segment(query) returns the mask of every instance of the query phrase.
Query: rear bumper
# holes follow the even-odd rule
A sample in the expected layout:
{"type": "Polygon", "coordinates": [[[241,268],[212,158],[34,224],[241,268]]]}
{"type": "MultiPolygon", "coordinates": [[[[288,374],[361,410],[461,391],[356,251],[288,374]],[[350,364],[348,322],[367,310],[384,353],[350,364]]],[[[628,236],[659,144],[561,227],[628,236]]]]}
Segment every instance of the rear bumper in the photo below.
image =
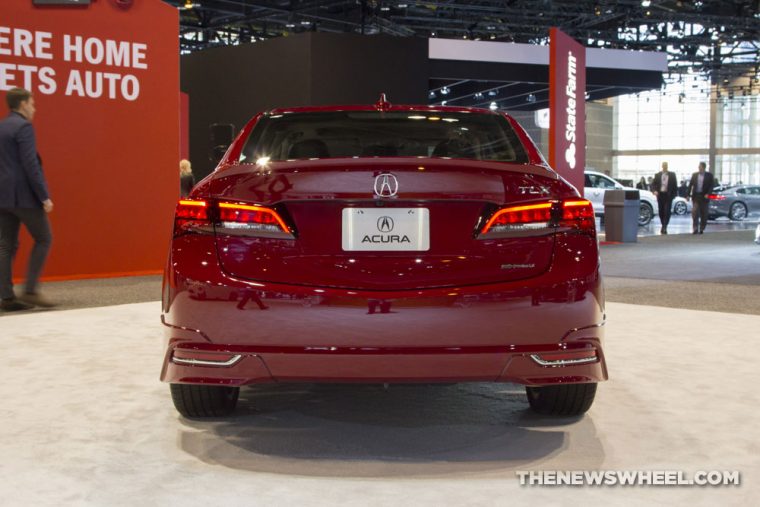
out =
{"type": "MultiPolygon", "coordinates": [[[[608,379],[603,349],[604,309],[597,259],[573,258],[575,263],[555,262],[558,268],[526,281],[451,288],[385,292],[308,287],[247,281],[228,276],[218,266],[213,248],[174,248],[164,284],[164,311],[162,318],[166,347],[161,378],[164,382],[233,385],[280,381],[337,382],[428,382],[501,381],[535,385],[602,381],[608,379]],[[206,271],[191,280],[185,276],[184,264],[203,265],[206,271]],[[586,357],[588,362],[554,360],[569,356],[586,357]]],[[[558,254],[578,252],[581,246],[572,241],[597,241],[593,238],[572,238],[558,254]]]]}
{"type": "Polygon", "coordinates": [[[598,326],[572,332],[559,343],[530,346],[457,347],[399,348],[365,347],[278,347],[215,345],[201,342],[200,335],[190,339],[196,331],[182,330],[166,326],[170,344],[167,349],[161,378],[164,382],[229,385],[236,386],[257,383],[284,381],[289,382],[443,382],[486,381],[513,382],[530,385],[542,385],[558,383],[598,382],[608,379],[602,347],[603,326],[598,326]],[[570,352],[590,359],[582,364],[565,364],[552,356],[570,352]],[[204,358],[196,360],[186,358],[204,358]]]}

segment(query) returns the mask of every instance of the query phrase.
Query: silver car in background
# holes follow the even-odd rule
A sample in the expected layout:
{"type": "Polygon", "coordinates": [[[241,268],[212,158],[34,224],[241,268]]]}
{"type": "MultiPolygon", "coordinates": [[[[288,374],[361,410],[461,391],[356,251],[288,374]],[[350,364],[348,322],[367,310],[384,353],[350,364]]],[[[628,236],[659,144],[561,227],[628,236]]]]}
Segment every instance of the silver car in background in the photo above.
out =
{"type": "MultiPolygon", "coordinates": [[[[604,216],[604,195],[607,190],[623,189],[628,190],[638,190],[632,187],[627,187],[623,185],[609,176],[595,171],[586,170],[585,173],[584,197],[591,202],[596,216],[604,216]]],[[[638,224],[640,226],[645,226],[649,224],[653,217],[657,215],[658,209],[657,200],[653,193],[646,190],[639,190],[640,201],[640,210],[638,224]]]]}
{"type": "Polygon", "coordinates": [[[732,220],[743,220],[753,213],[760,213],[760,185],[736,185],[710,194],[709,217],[712,219],[725,216],[732,220]]]}

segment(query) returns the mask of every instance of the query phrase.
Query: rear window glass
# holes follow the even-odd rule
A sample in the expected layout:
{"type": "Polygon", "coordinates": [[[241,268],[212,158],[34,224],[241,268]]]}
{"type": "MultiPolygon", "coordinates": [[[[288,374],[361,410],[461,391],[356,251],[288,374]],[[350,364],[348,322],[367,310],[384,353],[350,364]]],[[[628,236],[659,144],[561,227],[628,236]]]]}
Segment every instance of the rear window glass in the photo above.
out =
{"type": "Polygon", "coordinates": [[[273,161],[328,158],[378,157],[439,157],[524,163],[528,163],[528,157],[513,128],[502,116],[488,114],[400,111],[386,112],[374,111],[319,112],[282,114],[262,117],[253,130],[241,154],[241,163],[253,163],[260,158],[267,157],[273,161]]]}

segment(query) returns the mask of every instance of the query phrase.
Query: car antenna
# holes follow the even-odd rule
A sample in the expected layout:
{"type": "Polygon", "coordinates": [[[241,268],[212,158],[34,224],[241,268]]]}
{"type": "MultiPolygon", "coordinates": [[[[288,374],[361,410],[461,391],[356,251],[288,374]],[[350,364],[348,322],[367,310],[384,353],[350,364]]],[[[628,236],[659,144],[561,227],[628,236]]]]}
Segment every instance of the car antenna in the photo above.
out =
{"type": "Polygon", "coordinates": [[[381,93],[380,96],[379,100],[375,103],[375,108],[380,111],[386,111],[390,109],[391,105],[391,103],[387,101],[385,93],[381,93]]]}

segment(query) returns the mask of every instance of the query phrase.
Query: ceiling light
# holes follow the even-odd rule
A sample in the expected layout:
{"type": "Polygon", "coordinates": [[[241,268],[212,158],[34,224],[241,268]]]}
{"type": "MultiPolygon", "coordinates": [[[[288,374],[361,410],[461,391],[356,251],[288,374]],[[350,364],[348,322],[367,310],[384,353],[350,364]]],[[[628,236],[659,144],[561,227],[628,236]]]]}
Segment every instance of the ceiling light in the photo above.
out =
{"type": "Polygon", "coordinates": [[[531,93],[526,97],[526,101],[530,103],[532,103],[536,102],[536,96],[532,93],[531,93]]]}
{"type": "Polygon", "coordinates": [[[641,5],[643,7],[649,7],[651,4],[651,0],[642,0],[641,5]]]}
{"type": "Polygon", "coordinates": [[[435,91],[430,91],[428,96],[429,96],[430,99],[434,99],[436,96],[436,95],[435,91]]]}
{"type": "Polygon", "coordinates": [[[489,106],[489,109],[493,111],[495,111],[498,107],[496,102],[491,102],[489,106]]]}
{"type": "Polygon", "coordinates": [[[450,93],[450,89],[446,86],[445,86],[441,88],[440,93],[443,95],[447,95],[450,93]]]}

